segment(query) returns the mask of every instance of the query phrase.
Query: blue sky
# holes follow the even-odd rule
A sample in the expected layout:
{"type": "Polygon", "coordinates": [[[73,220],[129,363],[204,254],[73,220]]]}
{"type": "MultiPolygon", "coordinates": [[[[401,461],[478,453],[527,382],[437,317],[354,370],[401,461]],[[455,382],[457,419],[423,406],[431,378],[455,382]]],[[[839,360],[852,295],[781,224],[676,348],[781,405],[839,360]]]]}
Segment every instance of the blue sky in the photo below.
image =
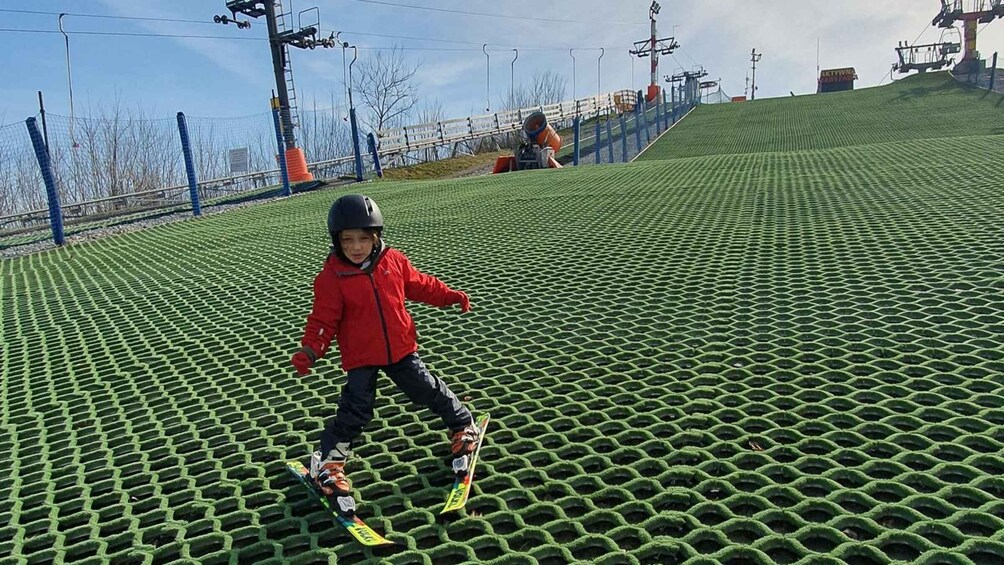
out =
{"type": "MultiPolygon", "coordinates": [[[[570,98],[573,63],[567,49],[575,47],[577,96],[596,93],[598,47],[607,49],[601,62],[600,89],[644,88],[648,81],[648,59],[634,59],[627,53],[633,42],[648,37],[648,0],[465,1],[427,0],[385,0],[391,2],[488,13],[525,14],[525,19],[487,17],[393,7],[364,0],[301,0],[293,4],[295,12],[317,5],[322,30],[343,30],[343,38],[361,47],[360,57],[396,44],[406,47],[408,61],[421,64],[417,79],[423,100],[438,100],[452,118],[479,112],[486,103],[486,60],[480,44],[489,43],[492,105],[508,90],[513,48],[521,48],[515,67],[516,83],[536,71],[551,70],[567,78],[570,98]],[[433,39],[440,42],[377,37],[371,33],[433,39]]],[[[142,109],[144,116],[170,118],[179,110],[191,116],[234,117],[267,112],[273,77],[263,18],[254,21],[250,31],[211,23],[213,15],[227,13],[224,0],[173,0],[165,2],[126,0],[1,0],[0,9],[204,21],[195,23],[65,16],[66,31],[214,36],[220,39],[69,35],[75,113],[118,101],[123,107],[142,109]]],[[[814,92],[818,38],[822,68],[856,66],[860,79],[857,87],[874,86],[887,78],[897,41],[938,42],[942,32],[929,24],[941,5],[937,0],[839,0],[719,0],[703,2],[664,0],[658,20],[660,37],[675,34],[683,49],[661,60],[660,76],[700,64],[732,95],[743,94],[752,47],[764,54],[757,72],[759,98],[814,92]]],[[[37,90],[44,92],[48,112],[69,115],[65,46],[62,34],[1,31],[0,36],[0,75],[0,124],[17,122],[37,112],[37,90]]],[[[292,60],[301,108],[326,108],[343,104],[341,49],[293,50],[292,60]]],[[[57,15],[0,12],[1,29],[57,31],[57,15]]],[[[1004,21],[999,20],[982,30],[979,49],[986,54],[1004,50],[1004,21]]]]}

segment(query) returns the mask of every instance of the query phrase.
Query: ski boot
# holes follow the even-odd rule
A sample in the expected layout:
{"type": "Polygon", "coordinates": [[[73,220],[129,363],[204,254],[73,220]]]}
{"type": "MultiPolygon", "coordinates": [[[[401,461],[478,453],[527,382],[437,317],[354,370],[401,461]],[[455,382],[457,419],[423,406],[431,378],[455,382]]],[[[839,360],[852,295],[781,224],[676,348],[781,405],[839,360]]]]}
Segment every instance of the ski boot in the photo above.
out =
{"type": "Polygon", "coordinates": [[[450,435],[451,443],[451,453],[453,457],[452,466],[453,472],[459,477],[465,476],[470,466],[471,456],[477,447],[480,437],[480,430],[472,423],[463,428],[451,431],[450,435]]]}
{"type": "Polygon", "coordinates": [[[349,443],[339,443],[324,457],[320,451],[313,452],[310,463],[309,474],[317,489],[328,501],[332,509],[344,516],[351,517],[355,510],[355,504],[351,489],[351,485],[344,472],[344,466],[349,453],[349,443]]]}

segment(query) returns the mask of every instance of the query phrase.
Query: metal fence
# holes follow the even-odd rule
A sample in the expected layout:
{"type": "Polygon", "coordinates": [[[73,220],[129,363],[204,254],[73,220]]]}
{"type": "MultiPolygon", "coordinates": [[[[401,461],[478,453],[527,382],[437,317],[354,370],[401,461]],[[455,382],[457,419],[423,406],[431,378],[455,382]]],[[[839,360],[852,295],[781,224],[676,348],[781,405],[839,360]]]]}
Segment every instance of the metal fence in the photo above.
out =
{"type": "Polygon", "coordinates": [[[1004,70],[997,68],[998,60],[998,53],[994,52],[989,68],[978,68],[973,72],[962,72],[958,74],[954,71],[950,71],[950,75],[957,81],[973,85],[979,88],[1004,94],[1004,75],[1004,70]]]}
{"type": "Polygon", "coordinates": [[[627,89],[597,96],[545,105],[505,110],[491,114],[407,126],[378,131],[379,154],[388,156],[438,146],[520,131],[525,117],[536,111],[543,112],[552,124],[564,124],[577,117],[585,117],[627,110],[635,107],[637,99],[636,93],[627,89]]]}
{"type": "MultiPolygon", "coordinates": [[[[190,209],[197,212],[199,201],[209,206],[256,194],[269,195],[282,180],[278,125],[269,113],[238,118],[187,117],[188,147],[196,183],[192,192],[179,136],[179,123],[174,119],[145,119],[116,109],[112,114],[72,118],[51,114],[34,117],[45,140],[37,145],[47,154],[54,196],[60,201],[59,215],[68,228],[116,217],[190,209]]],[[[356,169],[352,137],[341,108],[301,112],[296,142],[311,159],[307,169],[318,179],[374,177],[376,159],[406,163],[406,156],[446,157],[457,144],[501,136],[519,137],[524,116],[542,110],[556,129],[564,128],[567,141],[574,122],[580,122],[574,143],[567,143],[557,158],[568,165],[629,161],[680,115],[682,103],[674,111],[664,98],[659,104],[640,103],[636,92],[626,90],[559,103],[379,131],[369,149],[365,138],[357,141],[363,164],[361,177],[356,169]],[[579,159],[575,159],[574,145],[579,146],[579,159]]],[[[0,249],[29,241],[47,238],[45,230],[55,227],[36,150],[25,122],[0,126],[0,249]]]]}
{"type": "Polygon", "coordinates": [[[643,102],[628,112],[611,112],[585,120],[580,120],[578,127],[573,126],[571,140],[558,152],[557,160],[564,166],[623,163],[632,161],[661,135],[678,122],[696,105],[696,100],[674,102],[663,99],[657,103],[643,102]]]}

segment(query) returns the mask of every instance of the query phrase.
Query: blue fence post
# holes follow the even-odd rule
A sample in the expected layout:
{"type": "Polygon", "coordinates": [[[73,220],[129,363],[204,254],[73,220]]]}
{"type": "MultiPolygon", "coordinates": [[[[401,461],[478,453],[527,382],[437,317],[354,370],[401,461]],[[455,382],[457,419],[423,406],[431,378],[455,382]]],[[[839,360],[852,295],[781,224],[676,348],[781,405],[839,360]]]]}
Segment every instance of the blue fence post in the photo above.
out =
{"type": "Polygon", "coordinates": [[[284,137],[282,133],[281,117],[279,108],[274,108],[272,113],[277,142],[278,154],[278,161],[280,172],[280,176],[284,195],[289,196],[292,194],[289,180],[288,169],[285,153],[285,148],[284,137]]]}
{"type": "Polygon", "coordinates": [[[577,115],[573,120],[573,135],[574,139],[573,156],[573,166],[578,166],[580,159],[580,116],[577,115]]]}
{"type": "Polygon", "coordinates": [[[601,128],[599,118],[599,113],[596,117],[595,128],[595,139],[594,143],[595,159],[595,164],[601,164],[601,128]]]}
{"type": "Polygon", "coordinates": [[[676,124],[677,118],[676,89],[674,84],[670,89],[671,93],[671,104],[672,120],[672,124],[676,124]]]}
{"type": "Polygon", "coordinates": [[[368,146],[373,158],[375,171],[378,178],[382,178],[382,169],[378,153],[374,134],[371,131],[367,136],[368,146]]]}
{"type": "Polygon", "coordinates": [[[664,121],[664,130],[669,129],[670,125],[670,118],[669,114],[670,110],[668,106],[668,100],[664,89],[662,92],[663,115],[664,121]]]}
{"type": "Polygon", "coordinates": [[[659,121],[660,123],[660,129],[664,131],[664,130],[668,129],[667,116],[668,111],[666,106],[665,93],[664,89],[661,89],[657,99],[660,107],[659,121]]]}
{"type": "Polygon", "coordinates": [[[636,148],[639,154],[642,148],[641,131],[641,111],[642,105],[640,96],[636,103],[635,108],[635,126],[636,148]]]}
{"type": "Polygon", "coordinates": [[[998,56],[998,52],[995,52],[993,57],[990,76],[989,81],[989,90],[994,92],[995,88],[995,79],[997,64],[998,56]]]}
{"type": "Polygon", "coordinates": [[[608,159],[610,163],[614,162],[613,135],[612,134],[611,121],[608,116],[606,123],[607,144],[608,150],[608,159]]]}
{"type": "MultiPolygon", "coordinates": [[[[647,113],[648,109],[647,107],[643,107],[641,116],[642,120],[642,127],[644,128],[644,132],[646,140],[646,146],[651,144],[651,134],[649,128],[647,113]]],[[[644,105],[647,106],[647,104],[644,105]]]]}
{"type": "Polygon", "coordinates": [[[363,179],[363,167],[358,132],[356,113],[354,108],[350,108],[350,117],[351,131],[354,153],[356,181],[360,183],[363,179]]]}
{"type": "Polygon", "coordinates": [[[59,195],[57,190],[48,150],[36,122],[36,118],[30,117],[26,119],[26,123],[46,190],[50,223],[53,234],[53,240],[56,245],[61,245],[65,244],[65,239],[59,195]]]}
{"type": "Polygon", "coordinates": [[[656,110],[655,115],[656,135],[660,134],[662,129],[662,106],[661,101],[658,97],[654,100],[655,110],[656,110]]]}
{"type": "Polygon", "coordinates": [[[186,118],[180,110],[177,114],[177,120],[182,147],[189,187],[192,204],[193,215],[197,216],[201,216],[201,207],[197,187],[197,179],[192,156],[190,141],[186,118]]]}
{"type": "Polygon", "coordinates": [[[628,157],[627,142],[627,130],[625,114],[622,111],[619,116],[619,119],[621,131],[621,138],[622,160],[625,163],[629,161],[628,157]]]}

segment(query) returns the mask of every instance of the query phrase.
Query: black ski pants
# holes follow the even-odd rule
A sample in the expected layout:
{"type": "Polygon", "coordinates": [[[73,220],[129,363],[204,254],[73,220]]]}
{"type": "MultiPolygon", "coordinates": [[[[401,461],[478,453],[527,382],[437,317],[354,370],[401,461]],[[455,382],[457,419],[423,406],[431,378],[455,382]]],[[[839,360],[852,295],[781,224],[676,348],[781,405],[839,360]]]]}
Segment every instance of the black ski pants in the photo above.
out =
{"type": "Polygon", "coordinates": [[[416,353],[412,353],[392,365],[359,367],[348,371],[346,382],[342,389],[335,417],[330,420],[321,435],[320,448],[323,457],[338,443],[349,443],[362,432],[373,416],[378,371],[382,370],[413,403],[426,407],[439,416],[450,431],[460,429],[473,422],[472,415],[442,380],[431,374],[416,353]]]}

